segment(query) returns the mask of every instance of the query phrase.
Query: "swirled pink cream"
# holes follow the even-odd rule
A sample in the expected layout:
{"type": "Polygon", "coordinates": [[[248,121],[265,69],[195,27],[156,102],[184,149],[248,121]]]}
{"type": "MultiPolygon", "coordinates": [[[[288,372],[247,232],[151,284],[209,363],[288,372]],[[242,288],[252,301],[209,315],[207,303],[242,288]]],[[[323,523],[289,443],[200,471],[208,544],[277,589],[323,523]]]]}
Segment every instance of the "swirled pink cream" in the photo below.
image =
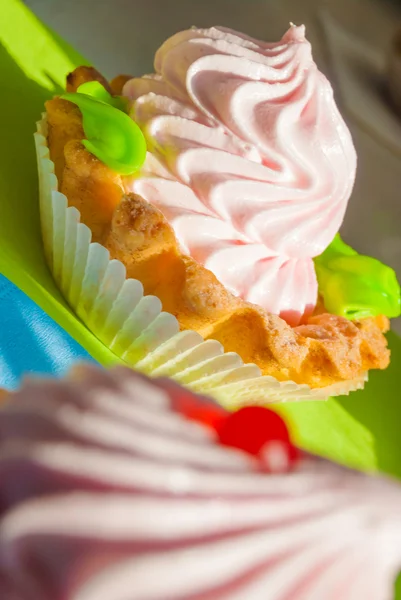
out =
{"type": "Polygon", "coordinates": [[[109,373],[90,369],[76,381],[30,383],[0,410],[0,599],[5,600],[190,600],[391,600],[394,577],[401,565],[401,486],[385,479],[369,477],[312,457],[299,461],[291,472],[272,475],[262,471],[260,461],[240,451],[218,445],[211,429],[187,419],[175,409],[192,401],[204,410],[206,401],[170,382],[154,382],[124,369],[109,373]]]}
{"type": "Polygon", "coordinates": [[[193,29],[176,34],[162,45],[155,57],[155,74],[130,80],[122,91],[133,103],[131,115],[139,123],[146,137],[149,151],[144,167],[129,185],[130,189],[161,209],[173,228],[184,252],[209,269],[232,293],[286,319],[293,326],[313,311],[317,298],[317,283],[312,258],[323,252],[339,229],[353,185],[356,167],[356,156],[350,134],[336,106],[331,85],[313,61],[310,43],[304,38],[305,28],[292,26],[279,43],[268,44],[224,28],[193,29]]]}

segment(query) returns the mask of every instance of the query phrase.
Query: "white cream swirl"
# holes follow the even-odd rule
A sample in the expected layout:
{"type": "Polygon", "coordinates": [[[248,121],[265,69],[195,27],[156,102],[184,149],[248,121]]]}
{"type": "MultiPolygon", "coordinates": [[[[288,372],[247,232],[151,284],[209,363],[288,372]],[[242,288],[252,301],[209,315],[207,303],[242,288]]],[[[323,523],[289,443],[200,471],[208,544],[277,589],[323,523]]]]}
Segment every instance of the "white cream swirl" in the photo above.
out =
{"type": "Polygon", "coordinates": [[[292,26],[279,43],[268,44],[224,28],[194,29],[176,34],[162,45],[155,57],[155,74],[126,82],[124,93],[133,103],[132,116],[142,128],[147,140],[149,152],[144,166],[127,187],[161,209],[172,225],[183,250],[214,273],[221,282],[236,295],[284,317],[290,324],[295,325],[312,310],[316,302],[317,286],[312,257],[320,254],[329,244],[340,227],[353,185],[356,167],[356,156],[349,132],[336,107],[331,86],[313,61],[310,44],[304,38],[304,27],[292,26]]]}
{"type": "Polygon", "coordinates": [[[368,477],[318,459],[306,458],[292,473],[271,476],[260,471],[258,461],[241,452],[216,445],[212,434],[200,425],[190,422],[173,410],[180,397],[191,394],[171,382],[154,382],[124,369],[108,373],[90,369],[77,381],[57,383],[30,383],[0,411],[0,597],[5,600],[186,600],[190,599],[271,600],[390,600],[394,576],[401,563],[401,488],[388,480],[368,477]]]}

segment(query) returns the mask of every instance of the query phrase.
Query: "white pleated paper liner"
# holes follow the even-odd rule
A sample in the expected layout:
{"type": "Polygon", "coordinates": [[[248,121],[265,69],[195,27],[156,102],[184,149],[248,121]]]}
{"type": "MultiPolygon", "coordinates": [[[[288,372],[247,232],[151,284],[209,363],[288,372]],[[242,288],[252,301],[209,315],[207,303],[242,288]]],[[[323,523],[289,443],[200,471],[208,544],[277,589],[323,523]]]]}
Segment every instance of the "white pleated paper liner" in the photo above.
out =
{"type": "Polygon", "coordinates": [[[280,382],[273,377],[263,376],[256,364],[245,364],[235,352],[225,352],[221,344],[213,339],[205,341],[197,332],[187,330],[180,332],[178,320],[172,315],[163,311],[160,300],[154,296],[144,296],[142,284],[136,280],[126,278],[126,269],[119,260],[110,260],[109,252],[100,244],[91,242],[91,233],[88,227],[80,222],[80,213],[75,207],[68,207],[67,198],[58,191],[58,184],[47,145],[47,122],[44,114],[43,119],[38,123],[35,138],[38,163],[41,224],[45,254],[49,267],[58,286],[71,307],[90,330],[125,363],[151,376],[168,376],[197,392],[213,396],[228,408],[237,408],[247,404],[281,402],[293,400],[322,400],[334,395],[342,395],[363,387],[365,377],[324,388],[316,389],[290,382],[280,382]]]}

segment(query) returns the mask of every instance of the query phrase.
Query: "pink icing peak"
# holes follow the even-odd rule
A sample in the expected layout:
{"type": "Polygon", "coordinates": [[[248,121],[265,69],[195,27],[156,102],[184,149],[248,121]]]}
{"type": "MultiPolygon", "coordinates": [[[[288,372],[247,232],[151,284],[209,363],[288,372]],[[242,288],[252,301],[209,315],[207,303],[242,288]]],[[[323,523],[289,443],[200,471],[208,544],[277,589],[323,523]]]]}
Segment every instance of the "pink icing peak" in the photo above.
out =
{"type": "Polygon", "coordinates": [[[340,227],[353,185],[356,167],[356,156],[349,132],[337,109],[330,84],[314,63],[304,26],[292,26],[279,43],[266,43],[225,28],[193,29],[178,33],[164,43],[155,55],[155,74],[126,82],[124,93],[132,102],[131,116],[139,123],[146,137],[149,151],[144,167],[127,185],[130,189],[161,209],[173,227],[183,251],[208,268],[233,293],[274,313],[279,314],[294,326],[310,314],[317,301],[317,282],[312,259],[326,248],[340,227]]]}
{"type": "Polygon", "coordinates": [[[287,43],[294,42],[294,43],[299,42],[306,42],[305,33],[305,25],[298,26],[291,24],[289,30],[283,35],[282,41],[287,43]]]}

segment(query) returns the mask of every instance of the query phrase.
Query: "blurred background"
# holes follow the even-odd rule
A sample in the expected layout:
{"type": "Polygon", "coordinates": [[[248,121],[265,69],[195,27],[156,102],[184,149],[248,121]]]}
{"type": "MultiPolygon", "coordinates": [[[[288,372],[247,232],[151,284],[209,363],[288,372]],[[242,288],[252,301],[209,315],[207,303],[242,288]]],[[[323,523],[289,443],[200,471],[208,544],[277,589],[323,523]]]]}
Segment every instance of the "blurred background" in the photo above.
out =
{"type": "MultiPolygon", "coordinates": [[[[346,240],[360,252],[373,255],[391,265],[401,280],[401,117],[389,102],[386,89],[389,56],[392,39],[401,21],[401,1],[391,0],[202,0],[67,0],[26,0],[26,4],[47,24],[68,41],[109,78],[120,73],[136,75],[151,71],[154,52],[165,39],[177,31],[195,25],[202,27],[224,25],[268,41],[277,41],[291,22],[306,25],[307,36],[312,43],[315,60],[332,82],[338,104],[351,130],[358,154],[359,166],[355,187],[349,206],[342,232],[346,240]]],[[[401,334],[401,320],[393,325],[401,334]]],[[[399,72],[401,96],[401,65],[399,72]]]]}

